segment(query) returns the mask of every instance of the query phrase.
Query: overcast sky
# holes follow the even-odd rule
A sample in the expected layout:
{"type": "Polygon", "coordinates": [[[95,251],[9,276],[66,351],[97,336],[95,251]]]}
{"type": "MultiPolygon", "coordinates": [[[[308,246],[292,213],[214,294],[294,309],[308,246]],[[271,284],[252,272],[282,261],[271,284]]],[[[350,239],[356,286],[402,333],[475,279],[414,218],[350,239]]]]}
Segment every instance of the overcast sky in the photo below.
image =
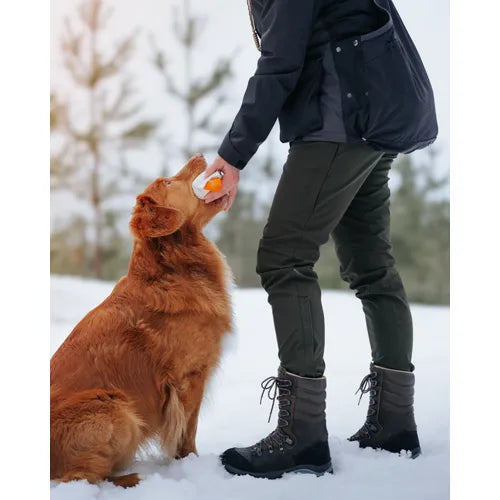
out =
{"type": "MultiPolygon", "coordinates": [[[[168,131],[174,141],[178,143],[184,140],[182,110],[165,100],[161,82],[151,65],[147,35],[152,32],[163,47],[170,48],[169,52],[171,67],[182,76],[182,65],[171,31],[172,7],[181,4],[182,0],[106,0],[107,5],[113,6],[115,12],[106,35],[111,41],[129,33],[137,27],[141,30],[137,53],[132,68],[142,100],[146,102],[149,116],[167,116],[168,131]]],[[[194,57],[197,71],[201,74],[209,68],[217,58],[231,53],[237,49],[234,65],[235,78],[227,89],[227,94],[230,100],[223,112],[228,121],[233,118],[239,107],[248,79],[254,72],[258,55],[251,38],[247,9],[245,0],[191,0],[192,10],[202,16],[206,16],[206,26],[194,57]]],[[[436,143],[441,153],[439,157],[439,169],[446,172],[449,167],[449,8],[447,0],[395,0],[396,5],[421,55],[430,77],[435,93],[440,131],[439,139],[436,143]]],[[[53,88],[70,99],[73,95],[73,88],[69,82],[61,64],[59,41],[64,15],[74,16],[80,0],[51,0],[51,79],[53,88]]],[[[150,168],[153,176],[159,167],[159,152],[152,147],[137,159],[143,162],[145,170],[150,168]]],[[[270,144],[281,164],[285,159],[287,146],[278,144],[276,126],[272,133],[270,144]]],[[[262,146],[260,154],[266,153],[266,146],[262,146]]]]}

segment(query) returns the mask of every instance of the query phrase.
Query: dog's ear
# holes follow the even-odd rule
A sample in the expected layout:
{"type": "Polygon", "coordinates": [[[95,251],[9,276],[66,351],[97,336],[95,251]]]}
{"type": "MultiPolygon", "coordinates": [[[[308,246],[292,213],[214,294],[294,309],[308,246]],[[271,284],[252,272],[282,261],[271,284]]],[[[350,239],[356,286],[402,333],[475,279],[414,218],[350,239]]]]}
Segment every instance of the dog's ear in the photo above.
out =
{"type": "Polygon", "coordinates": [[[139,238],[155,238],[168,235],[174,233],[183,225],[185,218],[179,210],[171,207],[166,207],[158,205],[154,199],[147,195],[139,195],[136,200],[136,204],[130,224],[130,228],[133,235],[139,238]]]}

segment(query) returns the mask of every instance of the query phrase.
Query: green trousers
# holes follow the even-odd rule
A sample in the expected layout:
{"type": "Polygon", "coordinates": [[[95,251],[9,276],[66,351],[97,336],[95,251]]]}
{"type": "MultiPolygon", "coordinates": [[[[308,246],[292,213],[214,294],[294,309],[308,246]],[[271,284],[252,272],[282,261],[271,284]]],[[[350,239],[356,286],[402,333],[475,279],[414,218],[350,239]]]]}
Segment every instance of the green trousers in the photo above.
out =
{"type": "Polygon", "coordinates": [[[413,337],[411,316],[404,288],[395,264],[390,240],[389,173],[395,155],[384,154],[363,144],[359,145],[329,142],[300,142],[292,144],[274,198],[258,249],[257,270],[272,308],[281,364],[287,371],[303,376],[316,377],[323,375],[325,365],[323,360],[325,336],[324,318],[321,301],[321,292],[314,266],[319,257],[319,247],[332,236],[340,263],[341,276],[350,286],[362,302],[374,363],[384,367],[402,370],[412,370],[411,358],[413,337]]]}

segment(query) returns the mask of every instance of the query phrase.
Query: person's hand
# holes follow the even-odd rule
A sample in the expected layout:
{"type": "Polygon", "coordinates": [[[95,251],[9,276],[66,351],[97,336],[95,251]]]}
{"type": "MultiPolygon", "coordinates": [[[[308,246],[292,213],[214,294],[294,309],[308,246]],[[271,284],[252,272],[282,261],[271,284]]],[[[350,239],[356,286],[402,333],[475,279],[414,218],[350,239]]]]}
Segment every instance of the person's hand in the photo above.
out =
{"type": "Polygon", "coordinates": [[[228,198],[224,205],[224,210],[228,211],[234,201],[238,189],[238,185],[240,174],[240,170],[226,162],[222,157],[218,156],[215,160],[205,171],[205,177],[207,177],[215,172],[219,170],[223,172],[222,187],[221,191],[208,193],[205,199],[205,203],[209,203],[227,194],[228,198]]]}

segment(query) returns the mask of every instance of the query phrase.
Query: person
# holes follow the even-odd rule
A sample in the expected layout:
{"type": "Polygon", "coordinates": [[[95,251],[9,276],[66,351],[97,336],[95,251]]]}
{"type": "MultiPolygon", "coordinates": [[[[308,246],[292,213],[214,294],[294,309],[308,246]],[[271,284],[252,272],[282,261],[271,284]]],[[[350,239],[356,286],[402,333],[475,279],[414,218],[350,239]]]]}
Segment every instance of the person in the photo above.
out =
{"type": "Polygon", "coordinates": [[[341,275],[362,302],[372,354],[369,374],[362,381],[359,391],[370,395],[366,421],[350,439],[363,447],[381,448],[392,452],[409,451],[414,458],[421,452],[413,410],[412,318],[402,282],[394,263],[389,231],[389,170],[398,153],[408,153],[431,144],[438,134],[432,87],[418,53],[392,1],[388,0],[250,0],[248,4],[254,37],[260,51],[256,72],[249,80],[240,110],[205,175],[221,170],[224,174],[222,191],[207,195],[206,203],[228,193],[227,210],[236,196],[240,173],[279,119],[281,141],[291,145],[259,245],[256,268],[272,309],[280,360],[277,376],[267,378],[261,386],[271,399],[278,398],[278,425],[273,432],[251,447],[226,449],[220,460],[229,473],[274,478],[292,470],[320,475],[332,470],[325,415],[326,381],[324,374],[324,321],[318,279],[314,269],[322,245],[332,236],[340,263],[341,275]]]}

